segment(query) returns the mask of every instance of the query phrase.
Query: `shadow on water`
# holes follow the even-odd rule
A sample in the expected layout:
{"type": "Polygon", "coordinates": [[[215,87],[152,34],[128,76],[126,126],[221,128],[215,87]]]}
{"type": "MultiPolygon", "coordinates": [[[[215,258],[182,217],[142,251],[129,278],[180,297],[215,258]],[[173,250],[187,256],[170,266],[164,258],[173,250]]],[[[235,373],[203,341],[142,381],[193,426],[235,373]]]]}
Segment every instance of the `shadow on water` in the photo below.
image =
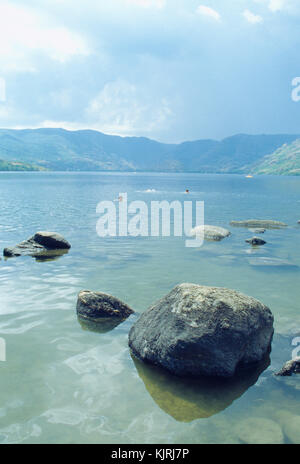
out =
{"type": "Polygon", "coordinates": [[[208,378],[194,379],[184,379],[173,376],[160,368],[145,364],[130,354],[140,377],[143,381],[148,392],[159,407],[176,420],[182,422],[191,422],[197,419],[206,418],[210,417],[224,410],[231,405],[234,401],[242,396],[249,388],[255,384],[260,376],[270,366],[270,358],[268,354],[263,361],[251,369],[243,369],[231,379],[208,378]]]}

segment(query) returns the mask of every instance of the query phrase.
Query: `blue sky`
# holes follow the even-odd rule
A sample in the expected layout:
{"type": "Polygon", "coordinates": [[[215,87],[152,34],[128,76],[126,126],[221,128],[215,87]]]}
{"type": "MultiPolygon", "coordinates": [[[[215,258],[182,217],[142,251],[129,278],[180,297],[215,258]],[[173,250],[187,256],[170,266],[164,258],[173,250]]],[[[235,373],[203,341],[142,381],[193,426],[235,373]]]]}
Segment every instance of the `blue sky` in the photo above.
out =
{"type": "Polygon", "coordinates": [[[90,128],[112,134],[145,136],[167,142],[212,138],[218,139],[237,133],[300,133],[300,102],[296,103],[291,98],[293,77],[300,76],[300,0],[184,0],[24,0],[0,1],[0,78],[6,82],[6,101],[0,103],[0,127],[64,127],[68,129],[90,128]]]}

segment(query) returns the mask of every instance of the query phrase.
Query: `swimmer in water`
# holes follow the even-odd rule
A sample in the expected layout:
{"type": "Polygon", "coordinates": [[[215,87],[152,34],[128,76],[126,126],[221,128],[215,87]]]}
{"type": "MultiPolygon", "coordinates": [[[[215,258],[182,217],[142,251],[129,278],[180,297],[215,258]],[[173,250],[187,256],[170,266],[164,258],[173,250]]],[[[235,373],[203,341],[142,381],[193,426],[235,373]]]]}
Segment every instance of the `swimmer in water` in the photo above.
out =
{"type": "Polygon", "coordinates": [[[187,188],[185,192],[187,194],[189,194],[190,192],[187,188]]]}
{"type": "Polygon", "coordinates": [[[118,199],[115,199],[114,202],[122,202],[123,201],[123,197],[121,196],[119,196],[118,199]]]}

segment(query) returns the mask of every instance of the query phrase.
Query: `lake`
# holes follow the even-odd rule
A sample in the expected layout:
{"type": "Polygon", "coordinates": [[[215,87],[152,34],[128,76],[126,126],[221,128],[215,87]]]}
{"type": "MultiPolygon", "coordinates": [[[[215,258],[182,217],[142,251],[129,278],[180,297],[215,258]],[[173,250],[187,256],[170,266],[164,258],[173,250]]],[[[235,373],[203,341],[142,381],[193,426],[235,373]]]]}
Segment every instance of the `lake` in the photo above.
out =
{"type": "Polygon", "coordinates": [[[0,443],[160,443],[164,444],[217,443],[300,443],[299,377],[279,378],[273,375],[300,345],[300,271],[300,226],[296,223],[300,218],[300,177],[257,177],[251,179],[235,175],[122,173],[0,173],[0,232],[1,248],[15,245],[40,230],[56,231],[65,236],[72,245],[70,252],[56,260],[39,262],[30,256],[0,260],[0,336],[6,343],[6,362],[0,362],[0,443]],[[219,387],[207,379],[200,382],[180,380],[132,359],[127,344],[128,333],[137,316],[133,316],[110,332],[100,333],[80,324],[76,316],[76,304],[78,291],[85,289],[109,293],[123,300],[139,313],[167,293],[177,284],[185,282],[232,288],[257,298],[270,307],[275,317],[275,330],[270,363],[263,366],[249,378],[242,377],[219,387]],[[200,248],[185,248],[185,237],[156,238],[152,237],[99,237],[96,232],[97,204],[103,200],[113,200],[126,191],[130,200],[142,200],[150,204],[151,200],[186,201],[186,188],[190,189],[189,200],[205,201],[205,223],[229,228],[233,235],[221,242],[207,242],[200,248]],[[268,244],[254,251],[244,240],[254,235],[246,229],[229,227],[229,221],[253,218],[281,220],[289,225],[284,230],[268,230],[263,237],[268,244]]]}

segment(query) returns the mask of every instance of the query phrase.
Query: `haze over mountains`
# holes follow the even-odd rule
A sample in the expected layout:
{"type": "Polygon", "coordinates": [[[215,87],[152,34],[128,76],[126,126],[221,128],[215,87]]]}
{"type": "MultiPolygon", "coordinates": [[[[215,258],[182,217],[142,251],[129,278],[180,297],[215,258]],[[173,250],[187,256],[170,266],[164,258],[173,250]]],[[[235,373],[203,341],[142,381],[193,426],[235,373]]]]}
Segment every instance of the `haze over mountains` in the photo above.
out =
{"type": "MultiPolygon", "coordinates": [[[[258,135],[249,135],[241,134],[226,138],[221,141],[207,139],[177,144],[166,144],[142,137],[123,137],[107,135],[92,130],[69,131],[62,129],[28,129],[24,130],[0,129],[0,169],[9,166],[12,171],[16,162],[18,170],[22,170],[22,163],[25,171],[31,168],[35,170],[78,171],[156,171],[218,173],[244,173],[255,172],[260,173],[260,162],[265,166],[266,161],[265,157],[272,154],[285,145],[285,154],[289,150],[285,144],[291,144],[300,138],[300,134],[258,135]]],[[[270,173],[267,166],[262,173],[270,173]]],[[[300,170],[294,170],[294,174],[300,174],[300,170]]],[[[289,174],[288,170],[284,170],[284,174],[289,174]]],[[[279,173],[273,169],[273,174],[279,173]]]]}

